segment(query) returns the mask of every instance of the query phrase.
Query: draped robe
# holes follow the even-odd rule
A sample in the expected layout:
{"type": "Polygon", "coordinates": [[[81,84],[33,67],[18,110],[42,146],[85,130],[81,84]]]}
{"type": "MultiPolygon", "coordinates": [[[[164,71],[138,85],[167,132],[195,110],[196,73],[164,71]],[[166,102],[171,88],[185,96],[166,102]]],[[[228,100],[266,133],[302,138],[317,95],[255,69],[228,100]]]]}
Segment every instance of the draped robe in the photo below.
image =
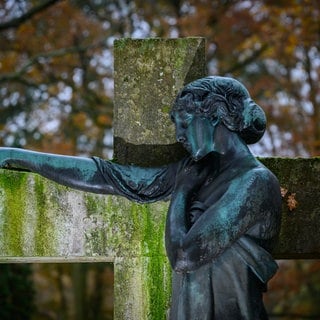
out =
{"type": "MultiPolygon", "coordinates": [[[[235,320],[239,319],[258,320],[268,319],[262,300],[262,295],[266,288],[267,283],[277,270],[277,265],[270,253],[275,242],[279,231],[279,209],[280,203],[279,190],[273,190],[277,185],[277,181],[270,171],[262,166],[258,161],[246,159],[236,165],[243,171],[242,176],[258,168],[258,173],[264,176],[264,184],[257,184],[254,197],[258,198],[263,205],[257,208],[247,205],[236,218],[238,229],[231,238],[227,233],[230,228],[222,228],[221,239],[217,237],[213,238],[208,237],[207,249],[219,247],[218,253],[212,254],[212,258],[196,261],[197,266],[185,271],[173,270],[172,287],[172,298],[169,318],[173,320],[207,320],[211,319],[226,320],[235,320]],[[268,184],[272,185],[269,191],[268,184]]],[[[169,198],[173,193],[177,175],[187,160],[183,158],[180,162],[159,168],[142,168],[130,166],[123,166],[93,157],[108,186],[112,187],[113,193],[141,203],[145,203],[169,198]]],[[[239,179],[239,189],[245,186],[246,180],[240,180],[239,173],[235,173],[228,171],[216,172],[214,176],[198,190],[197,196],[190,202],[187,212],[188,218],[188,227],[191,231],[193,217],[199,217],[215,224],[222,223],[215,215],[219,216],[214,210],[216,204],[220,202],[229,191],[234,179],[239,179]]],[[[223,223],[229,223],[228,218],[223,223]]]]}

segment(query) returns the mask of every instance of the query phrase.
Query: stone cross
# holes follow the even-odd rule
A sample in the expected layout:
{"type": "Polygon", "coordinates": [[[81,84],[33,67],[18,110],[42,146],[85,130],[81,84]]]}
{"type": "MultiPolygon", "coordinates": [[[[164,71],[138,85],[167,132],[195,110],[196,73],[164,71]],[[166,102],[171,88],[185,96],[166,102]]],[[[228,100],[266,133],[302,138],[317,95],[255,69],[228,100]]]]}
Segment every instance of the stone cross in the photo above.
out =
{"type": "MultiPolygon", "coordinates": [[[[18,171],[0,170],[0,262],[44,262],[112,262],[114,266],[114,319],[165,319],[170,299],[170,269],[164,249],[164,227],[168,202],[159,202],[149,205],[140,205],[119,197],[91,194],[70,189],[45,179],[36,174],[18,171]]],[[[181,39],[149,39],[139,40],[123,39],[115,41],[114,50],[115,62],[115,116],[114,125],[115,161],[145,166],[157,166],[180,159],[185,152],[175,142],[174,128],[169,119],[168,112],[177,92],[186,83],[206,75],[204,38],[185,38],[181,39]]],[[[283,220],[279,244],[273,253],[276,258],[320,258],[320,208],[318,201],[320,190],[320,158],[299,159],[269,158],[260,160],[277,175],[281,183],[283,198],[283,220]]]]}

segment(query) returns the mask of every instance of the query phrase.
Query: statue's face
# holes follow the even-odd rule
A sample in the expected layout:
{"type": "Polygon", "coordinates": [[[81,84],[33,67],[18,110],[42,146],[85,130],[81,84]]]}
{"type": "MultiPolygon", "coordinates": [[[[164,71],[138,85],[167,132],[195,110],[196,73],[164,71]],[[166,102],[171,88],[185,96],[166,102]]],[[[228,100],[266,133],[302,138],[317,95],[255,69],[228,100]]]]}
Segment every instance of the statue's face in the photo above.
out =
{"type": "Polygon", "coordinates": [[[218,121],[212,122],[204,116],[200,114],[189,113],[184,111],[175,112],[171,115],[176,127],[176,138],[178,142],[182,143],[185,148],[190,154],[195,161],[197,161],[201,159],[211,152],[215,151],[214,135],[216,127],[217,127],[218,121]]]}

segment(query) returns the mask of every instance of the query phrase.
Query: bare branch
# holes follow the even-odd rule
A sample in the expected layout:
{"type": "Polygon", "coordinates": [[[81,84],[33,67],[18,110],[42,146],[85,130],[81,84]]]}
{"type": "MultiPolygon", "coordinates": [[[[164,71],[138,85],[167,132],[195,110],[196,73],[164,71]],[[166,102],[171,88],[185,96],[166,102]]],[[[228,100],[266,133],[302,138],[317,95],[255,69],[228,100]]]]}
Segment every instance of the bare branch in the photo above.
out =
{"type": "Polygon", "coordinates": [[[260,48],[254,51],[253,52],[251,55],[242,61],[240,62],[238,62],[231,66],[229,69],[221,71],[221,74],[225,74],[232,73],[238,70],[241,70],[242,68],[255,61],[269,48],[268,44],[263,44],[260,48]]]}
{"type": "Polygon", "coordinates": [[[84,52],[87,50],[101,46],[105,42],[102,40],[92,44],[85,46],[75,46],[66,48],[58,49],[53,51],[40,53],[30,58],[28,62],[25,64],[18,70],[16,72],[5,74],[0,75],[0,83],[9,81],[22,82],[27,83],[25,79],[23,79],[23,75],[27,73],[30,67],[38,63],[43,59],[48,59],[62,56],[75,53],[84,52]]]}
{"type": "Polygon", "coordinates": [[[0,32],[11,28],[16,28],[26,21],[28,20],[38,13],[39,13],[44,10],[62,0],[46,0],[48,1],[42,3],[39,5],[32,8],[24,14],[19,17],[15,18],[11,20],[0,24],[0,32]]]}

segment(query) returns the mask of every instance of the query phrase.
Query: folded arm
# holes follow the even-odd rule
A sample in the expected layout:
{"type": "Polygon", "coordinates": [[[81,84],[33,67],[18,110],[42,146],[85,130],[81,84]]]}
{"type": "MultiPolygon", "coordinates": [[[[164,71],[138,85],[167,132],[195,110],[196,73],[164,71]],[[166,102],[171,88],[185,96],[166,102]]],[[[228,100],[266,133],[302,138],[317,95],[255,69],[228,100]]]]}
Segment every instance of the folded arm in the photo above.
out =
{"type": "MultiPolygon", "coordinates": [[[[181,206],[181,195],[177,198],[178,200],[173,199],[172,204],[175,207],[169,213],[168,221],[174,224],[174,230],[169,224],[167,231],[172,234],[167,236],[169,242],[168,246],[171,252],[169,256],[170,261],[174,270],[178,272],[188,272],[194,270],[218,257],[221,253],[229,247],[250,229],[257,222],[275,218],[280,212],[281,199],[279,193],[279,187],[277,182],[273,175],[265,169],[259,169],[247,173],[242,177],[231,182],[230,186],[225,194],[214,204],[205,211],[196,222],[192,225],[190,229],[186,228],[185,220],[186,207],[181,206]]],[[[270,237],[275,236],[270,234],[270,237]]]]}

